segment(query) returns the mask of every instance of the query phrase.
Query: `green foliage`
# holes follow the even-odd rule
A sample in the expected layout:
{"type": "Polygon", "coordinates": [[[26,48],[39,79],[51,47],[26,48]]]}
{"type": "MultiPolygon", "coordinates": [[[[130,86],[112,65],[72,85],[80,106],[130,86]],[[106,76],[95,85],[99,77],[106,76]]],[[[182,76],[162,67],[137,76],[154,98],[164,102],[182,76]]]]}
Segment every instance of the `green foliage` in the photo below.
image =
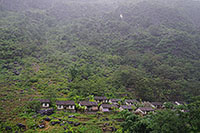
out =
{"type": "MultiPolygon", "coordinates": [[[[12,3],[13,7],[24,7],[11,9],[4,3],[1,5],[2,9],[0,16],[2,26],[0,32],[0,50],[1,82],[11,81],[15,80],[15,86],[22,89],[31,88],[37,91],[32,93],[38,93],[50,98],[55,94],[59,96],[68,96],[71,98],[76,95],[86,97],[89,95],[105,95],[111,97],[120,97],[121,94],[128,94],[128,97],[136,97],[145,100],[155,100],[178,99],[182,100],[199,94],[199,84],[198,80],[199,76],[199,36],[194,27],[189,21],[194,21],[189,16],[185,21],[185,11],[183,16],[176,12],[180,8],[168,8],[162,4],[155,3],[155,6],[147,2],[146,12],[143,12],[143,6],[139,4],[137,9],[132,1],[126,2],[120,12],[125,12],[129,18],[119,19],[118,6],[122,7],[119,5],[107,7],[99,1],[93,3],[89,2],[87,10],[82,11],[82,6],[86,6],[84,2],[76,1],[72,1],[68,3],[57,1],[53,6],[40,8],[40,4],[30,8],[23,5],[33,5],[22,0],[21,3],[12,3]],[[161,8],[161,12],[154,12],[158,15],[149,14],[149,13],[161,8]],[[71,9],[80,9],[73,12],[62,6],[65,5],[71,9]],[[82,12],[85,12],[86,16],[81,16],[82,12]],[[63,14],[63,12],[67,12],[72,15],[63,14]],[[177,15],[182,21],[177,20],[177,15]],[[156,24],[154,20],[160,20],[156,24]],[[100,17],[106,13],[104,18],[100,17]],[[165,20],[169,15],[170,19],[165,20]],[[98,7],[102,7],[94,11],[98,7]],[[156,16],[163,16],[162,18],[156,16]]],[[[52,2],[43,1],[42,4],[47,5],[52,2]]],[[[188,4],[194,6],[192,1],[188,4]]],[[[107,2],[109,5],[113,2],[107,2]]],[[[194,12],[190,10],[187,12],[194,12]]]]}
{"type": "Polygon", "coordinates": [[[164,107],[168,109],[172,109],[176,106],[174,104],[170,102],[166,102],[165,104],[164,102],[164,107]]]}
{"type": "Polygon", "coordinates": [[[188,132],[189,130],[187,126],[187,124],[185,120],[181,118],[180,113],[179,115],[176,111],[166,110],[167,111],[163,111],[157,112],[157,114],[153,116],[152,120],[152,124],[151,126],[153,130],[153,132],[161,132],[165,133],[170,132],[188,132]]]}
{"type": "Polygon", "coordinates": [[[160,132],[161,133],[178,132],[177,133],[197,132],[199,131],[199,106],[199,102],[198,98],[190,104],[188,105],[184,105],[184,109],[183,106],[179,105],[180,107],[177,106],[175,109],[166,109],[158,111],[156,111],[156,113],[145,115],[147,116],[141,117],[136,115],[125,111],[126,112],[121,112],[121,117],[125,120],[121,125],[123,129],[123,131],[138,133],[144,132],[145,133],[150,133],[148,132],[156,133],[160,132]]]}
{"type": "Polygon", "coordinates": [[[200,108],[200,98],[199,96],[194,98],[193,97],[193,101],[192,103],[188,105],[188,111],[189,109],[188,116],[189,117],[188,124],[189,122],[191,132],[199,132],[200,130],[200,125],[199,127],[200,119],[200,112],[199,114],[200,108]]]}
{"type": "Polygon", "coordinates": [[[32,100],[34,101],[28,101],[25,108],[26,108],[26,112],[31,113],[31,112],[35,112],[36,113],[39,109],[40,111],[41,105],[40,101],[36,100],[32,100]]]}
{"type": "Polygon", "coordinates": [[[76,107],[78,111],[84,112],[86,108],[86,106],[80,106],[79,104],[75,103],[76,107]]]}
{"type": "Polygon", "coordinates": [[[88,97],[89,101],[94,102],[95,102],[94,97],[93,95],[89,95],[88,97]]]}
{"type": "Polygon", "coordinates": [[[100,133],[103,131],[99,128],[94,126],[82,126],[78,128],[77,132],[82,132],[95,133],[100,133]]]}
{"type": "Polygon", "coordinates": [[[32,120],[28,120],[26,123],[27,127],[30,129],[36,129],[37,128],[37,124],[32,120]]]}

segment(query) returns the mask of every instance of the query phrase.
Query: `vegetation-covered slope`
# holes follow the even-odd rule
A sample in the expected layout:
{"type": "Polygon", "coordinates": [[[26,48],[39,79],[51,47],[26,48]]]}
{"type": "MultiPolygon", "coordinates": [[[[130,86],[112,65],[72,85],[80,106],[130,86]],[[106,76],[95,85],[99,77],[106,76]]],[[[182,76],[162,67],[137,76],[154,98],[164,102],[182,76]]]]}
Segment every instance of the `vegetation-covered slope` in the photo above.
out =
{"type": "MultiPolygon", "coordinates": [[[[200,77],[200,35],[199,26],[200,2],[196,1],[179,0],[175,1],[129,1],[117,0],[100,1],[83,0],[85,1],[63,0],[22,0],[14,1],[1,0],[0,7],[0,70],[1,104],[17,102],[18,98],[42,96],[53,94],[57,97],[66,97],[70,99],[77,95],[84,97],[91,95],[105,95],[109,97],[119,97],[124,96],[152,101],[158,101],[187,100],[191,97],[199,95],[200,77]]],[[[3,106],[2,112],[6,113],[3,106]]]]}

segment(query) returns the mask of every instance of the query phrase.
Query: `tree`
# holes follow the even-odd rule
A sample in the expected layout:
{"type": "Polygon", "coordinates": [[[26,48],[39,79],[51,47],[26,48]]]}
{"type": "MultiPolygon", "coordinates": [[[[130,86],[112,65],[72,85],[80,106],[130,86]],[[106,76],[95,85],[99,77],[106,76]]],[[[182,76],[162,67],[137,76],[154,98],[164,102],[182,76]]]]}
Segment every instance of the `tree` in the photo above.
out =
{"type": "Polygon", "coordinates": [[[122,115],[123,113],[122,117],[125,117],[125,120],[121,125],[123,129],[122,130],[123,132],[138,133],[148,133],[150,130],[150,128],[148,128],[149,124],[150,123],[146,120],[137,115],[131,113],[123,112],[122,115]]]}
{"type": "Polygon", "coordinates": [[[186,119],[183,116],[182,118],[180,112],[172,110],[168,110],[168,109],[166,110],[158,111],[157,113],[152,115],[152,121],[150,126],[152,129],[153,130],[152,133],[167,133],[172,132],[181,133],[185,133],[189,132],[189,129],[187,125],[186,119]]]}
{"type": "Polygon", "coordinates": [[[94,101],[94,96],[93,95],[89,95],[89,97],[88,95],[89,101],[94,102],[95,100],[94,101]]]}
{"type": "Polygon", "coordinates": [[[200,96],[196,96],[198,97],[194,97],[192,100],[194,101],[192,103],[188,105],[188,113],[187,111],[188,117],[188,122],[190,126],[190,132],[199,132],[200,130],[200,124],[199,126],[200,122],[200,112],[199,114],[200,110],[200,96]]]}
{"type": "Polygon", "coordinates": [[[28,101],[26,105],[26,111],[30,113],[31,112],[37,112],[39,109],[40,111],[41,105],[40,101],[36,100],[32,100],[34,101],[28,101]]]}

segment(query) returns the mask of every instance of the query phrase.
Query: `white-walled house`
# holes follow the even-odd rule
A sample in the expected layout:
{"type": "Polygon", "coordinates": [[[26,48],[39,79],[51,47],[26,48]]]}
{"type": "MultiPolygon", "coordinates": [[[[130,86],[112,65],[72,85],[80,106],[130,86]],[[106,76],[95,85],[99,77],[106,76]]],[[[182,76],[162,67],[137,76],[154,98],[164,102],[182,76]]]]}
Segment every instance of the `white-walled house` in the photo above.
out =
{"type": "Polygon", "coordinates": [[[109,112],[115,108],[118,108],[118,106],[114,104],[102,104],[99,109],[100,109],[101,112],[109,112]]]}
{"type": "Polygon", "coordinates": [[[106,97],[102,96],[96,96],[95,95],[94,100],[99,103],[101,102],[104,103],[108,103],[109,101],[110,100],[106,97]]]}
{"type": "Polygon", "coordinates": [[[71,112],[75,112],[75,102],[73,101],[56,101],[56,105],[58,110],[63,110],[63,109],[67,110],[71,112]]]}
{"type": "Polygon", "coordinates": [[[138,103],[139,102],[135,99],[128,99],[130,100],[125,100],[125,104],[128,105],[134,105],[138,103]]]}
{"type": "Polygon", "coordinates": [[[84,101],[80,101],[79,104],[81,106],[85,106],[85,110],[88,111],[98,111],[98,106],[97,102],[84,101]]]}
{"type": "Polygon", "coordinates": [[[120,111],[126,110],[131,111],[133,111],[133,107],[130,105],[121,105],[119,108],[120,111]]]}
{"type": "Polygon", "coordinates": [[[42,108],[49,108],[50,106],[50,100],[48,99],[41,99],[39,100],[41,103],[42,108]]]}
{"type": "Polygon", "coordinates": [[[187,102],[181,101],[175,101],[174,103],[177,105],[182,105],[187,104],[187,102]]]}
{"type": "Polygon", "coordinates": [[[135,113],[139,113],[140,114],[145,115],[150,112],[153,112],[155,110],[151,107],[138,107],[140,108],[136,109],[135,113]]]}
{"type": "Polygon", "coordinates": [[[151,102],[151,106],[154,108],[160,109],[163,108],[163,103],[161,102],[151,102]]]}
{"type": "Polygon", "coordinates": [[[111,99],[110,98],[109,103],[117,105],[119,104],[117,103],[123,100],[119,99],[111,99]]]}

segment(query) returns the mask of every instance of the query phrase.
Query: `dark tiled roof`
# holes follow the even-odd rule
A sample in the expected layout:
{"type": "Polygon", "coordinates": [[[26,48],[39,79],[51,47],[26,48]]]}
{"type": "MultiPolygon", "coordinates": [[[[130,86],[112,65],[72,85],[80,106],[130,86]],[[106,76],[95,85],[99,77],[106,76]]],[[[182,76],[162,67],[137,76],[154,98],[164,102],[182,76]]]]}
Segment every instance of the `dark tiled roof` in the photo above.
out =
{"type": "Polygon", "coordinates": [[[109,108],[116,107],[117,108],[119,106],[112,104],[102,104],[101,106],[104,108],[109,108]]]}
{"type": "Polygon", "coordinates": [[[75,105],[75,102],[73,101],[56,101],[56,105],[75,105]]]}
{"type": "Polygon", "coordinates": [[[143,111],[154,111],[154,109],[150,107],[139,107],[138,109],[142,110],[143,111]]]}
{"type": "Polygon", "coordinates": [[[164,104],[161,102],[152,102],[150,103],[156,106],[160,106],[164,104]]]}
{"type": "Polygon", "coordinates": [[[116,102],[121,101],[121,99],[111,99],[112,102],[116,102]]]}
{"type": "Polygon", "coordinates": [[[40,99],[38,100],[42,103],[50,103],[50,100],[48,99],[40,99]]]}
{"type": "Polygon", "coordinates": [[[130,103],[134,103],[139,102],[135,99],[131,99],[133,100],[126,100],[124,101],[130,103]]]}
{"type": "Polygon", "coordinates": [[[80,101],[80,105],[83,106],[98,106],[97,102],[84,101],[80,101]]]}
{"type": "Polygon", "coordinates": [[[133,109],[131,106],[123,105],[119,106],[124,109],[133,109]]]}
{"type": "Polygon", "coordinates": [[[107,100],[107,97],[101,96],[95,96],[94,99],[97,100],[107,100]]]}

